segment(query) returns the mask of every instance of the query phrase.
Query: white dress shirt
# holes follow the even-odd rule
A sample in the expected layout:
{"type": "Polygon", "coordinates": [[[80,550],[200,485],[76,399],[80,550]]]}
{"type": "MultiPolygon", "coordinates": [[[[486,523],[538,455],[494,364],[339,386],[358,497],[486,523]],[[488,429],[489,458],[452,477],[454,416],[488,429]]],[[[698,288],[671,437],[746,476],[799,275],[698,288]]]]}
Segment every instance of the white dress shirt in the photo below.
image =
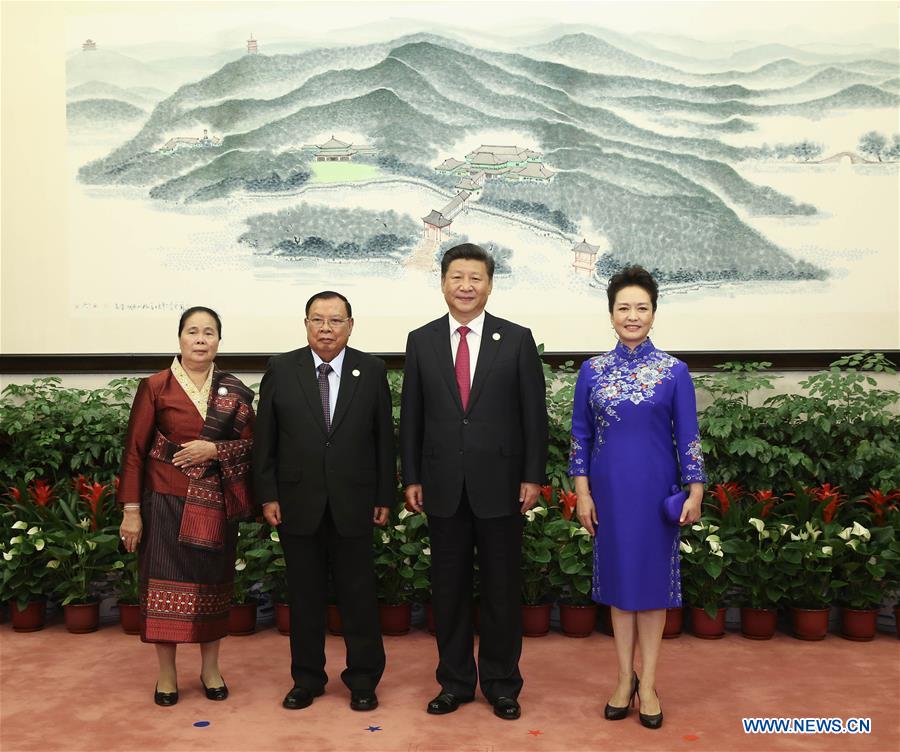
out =
{"type": "MultiPolygon", "coordinates": [[[[470,387],[474,379],[475,370],[485,321],[485,313],[483,310],[480,315],[465,325],[470,329],[466,338],[469,350],[470,369],[469,367],[470,387]]],[[[450,341],[453,361],[455,366],[459,344],[462,338],[457,329],[464,325],[456,321],[449,313],[450,341]]]]}
{"type": "MultiPolygon", "coordinates": [[[[330,416],[333,420],[337,400],[340,382],[342,367],[346,349],[345,347],[340,352],[330,363],[332,370],[328,375],[329,389],[330,416]]],[[[312,350],[315,370],[315,374],[317,381],[319,376],[318,369],[319,365],[325,362],[312,350]]]]}

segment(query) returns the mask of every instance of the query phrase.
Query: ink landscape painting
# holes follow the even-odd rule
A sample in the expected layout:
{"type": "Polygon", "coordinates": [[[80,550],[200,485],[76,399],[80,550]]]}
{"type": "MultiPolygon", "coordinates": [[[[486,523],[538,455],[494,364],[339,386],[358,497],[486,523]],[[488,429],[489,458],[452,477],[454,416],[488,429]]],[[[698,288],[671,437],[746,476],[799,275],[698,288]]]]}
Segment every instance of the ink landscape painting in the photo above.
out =
{"type": "MultiPolygon", "coordinates": [[[[491,250],[498,264],[489,310],[532,327],[550,351],[594,351],[609,344],[605,288],[609,275],[628,263],[644,264],[661,282],[660,345],[673,350],[834,349],[862,342],[873,348],[897,348],[900,57],[895,33],[876,23],[816,35],[813,24],[800,35],[778,25],[748,36],[735,19],[683,34],[617,23],[618,4],[579,3],[576,15],[502,3],[457,4],[469,11],[447,16],[447,5],[366,3],[363,23],[341,3],[231,7],[225,20],[206,7],[186,4],[177,41],[166,36],[166,23],[129,23],[128,12],[70,18],[66,67],[71,312],[73,317],[128,316],[140,322],[201,302],[244,322],[229,350],[266,353],[293,345],[306,298],[320,289],[340,289],[354,302],[361,346],[382,352],[402,351],[407,331],[441,312],[438,259],[446,248],[468,240],[491,250]]],[[[704,3],[669,3],[703,13],[704,3]]],[[[157,4],[161,16],[174,6],[157,4]]]]}

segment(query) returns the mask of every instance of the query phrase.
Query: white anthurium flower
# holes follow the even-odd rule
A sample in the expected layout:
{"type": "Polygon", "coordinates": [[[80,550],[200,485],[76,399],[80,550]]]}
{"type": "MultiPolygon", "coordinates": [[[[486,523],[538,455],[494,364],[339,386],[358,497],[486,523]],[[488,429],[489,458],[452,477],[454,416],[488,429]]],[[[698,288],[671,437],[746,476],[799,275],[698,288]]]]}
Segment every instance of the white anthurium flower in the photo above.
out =
{"type": "Polygon", "coordinates": [[[92,540],[89,540],[86,542],[88,547],[90,550],[94,550],[98,547],[96,542],[92,540]]]}
{"type": "Polygon", "coordinates": [[[590,537],[590,533],[584,526],[580,526],[575,532],[574,530],[574,536],[586,536],[590,537]]]}
{"type": "Polygon", "coordinates": [[[61,563],[57,560],[52,560],[48,562],[47,561],[46,568],[54,569],[57,569],[61,563]]]}
{"type": "Polygon", "coordinates": [[[758,533],[762,533],[765,527],[765,523],[761,519],[755,518],[749,518],[748,523],[756,529],[758,533]]]}
{"type": "Polygon", "coordinates": [[[868,561],[868,564],[873,565],[873,566],[877,564],[877,559],[875,556],[871,556],[868,561]]]}
{"type": "Polygon", "coordinates": [[[716,556],[720,557],[724,557],[724,552],[720,549],[716,549],[718,550],[713,550],[711,553],[716,556]]]}
{"type": "Polygon", "coordinates": [[[245,560],[240,558],[235,561],[235,571],[242,571],[246,569],[247,564],[245,560]]]}
{"type": "Polygon", "coordinates": [[[720,529],[720,527],[715,525],[710,524],[708,528],[709,532],[713,533],[720,529]]]}
{"type": "Polygon", "coordinates": [[[850,539],[852,528],[848,527],[843,529],[839,534],[838,532],[838,537],[846,541],[850,539]]]}
{"type": "Polygon", "coordinates": [[[827,545],[822,547],[822,551],[823,555],[830,556],[833,554],[833,547],[827,545]]]}
{"type": "Polygon", "coordinates": [[[111,568],[115,570],[116,569],[122,569],[125,567],[125,563],[120,560],[116,560],[113,564],[111,568]]]}
{"type": "Polygon", "coordinates": [[[790,539],[793,541],[798,541],[802,540],[801,536],[797,535],[792,532],[791,534],[790,532],[790,539]]]}
{"type": "Polygon", "coordinates": [[[859,545],[860,540],[853,538],[855,539],[852,539],[847,542],[847,546],[856,551],[859,545]]]}
{"type": "Polygon", "coordinates": [[[716,535],[712,534],[714,535],[708,535],[706,539],[709,542],[721,542],[721,540],[720,536],[716,535]]]}
{"type": "Polygon", "coordinates": [[[548,513],[548,509],[545,507],[536,507],[533,511],[537,514],[544,516],[548,513]]]}
{"type": "Polygon", "coordinates": [[[4,552],[3,554],[3,558],[7,561],[8,561],[12,560],[13,556],[13,552],[4,552]]]}
{"type": "Polygon", "coordinates": [[[682,552],[688,554],[693,553],[693,549],[690,543],[684,540],[680,540],[679,547],[682,552]]]}
{"type": "Polygon", "coordinates": [[[86,518],[82,518],[79,523],[79,526],[83,529],[87,530],[90,526],[90,521],[86,518]]]}
{"type": "Polygon", "coordinates": [[[395,530],[402,533],[405,532],[406,526],[406,525],[399,524],[394,526],[395,530]]]}
{"type": "Polygon", "coordinates": [[[535,511],[532,509],[528,509],[525,514],[526,520],[529,522],[533,522],[535,518],[535,511]]]}
{"type": "Polygon", "coordinates": [[[430,547],[426,547],[422,549],[422,554],[426,556],[430,556],[431,555],[431,551],[430,547]]]}
{"type": "Polygon", "coordinates": [[[403,561],[404,564],[409,565],[411,564],[411,560],[410,557],[405,557],[403,561]]]}
{"type": "Polygon", "coordinates": [[[704,530],[704,526],[701,524],[695,524],[690,527],[694,531],[699,531],[697,532],[704,530]]]}
{"type": "Polygon", "coordinates": [[[771,538],[771,532],[767,530],[763,530],[759,535],[760,539],[767,539],[771,538]]]}
{"type": "Polygon", "coordinates": [[[23,536],[16,536],[10,539],[10,544],[11,546],[21,544],[24,540],[23,536]]]}
{"type": "Polygon", "coordinates": [[[793,525],[792,525],[788,523],[780,523],[780,528],[782,536],[783,535],[787,533],[789,531],[793,529],[793,525]]]}
{"type": "Polygon", "coordinates": [[[41,530],[38,526],[33,526],[29,529],[28,529],[26,534],[29,536],[32,536],[40,532],[41,530]]]}
{"type": "Polygon", "coordinates": [[[270,534],[270,539],[275,542],[280,542],[280,538],[279,534],[277,530],[272,530],[270,534]]]}
{"type": "Polygon", "coordinates": [[[711,552],[718,555],[721,551],[721,544],[715,540],[711,540],[707,539],[711,552]]]}
{"type": "Polygon", "coordinates": [[[28,524],[24,521],[17,521],[12,525],[12,529],[17,530],[25,530],[28,528],[28,524]]]}
{"type": "Polygon", "coordinates": [[[382,531],[382,536],[381,534],[382,542],[383,544],[387,544],[390,542],[390,538],[388,534],[387,533],[382,531]]]}
{"type": "Polygon", "coordinates": [[[37,551],[40,551],[44,549],[45,545],[45,541],[42,539],[38,539],[34,542],[34,546],[37,551]]]}
{"type": "Polygon", "coordinates": [[[398,516],[400,520],[404,520],[412,514],[409,510],[404,507],[399,513],[398,516]]]}
{"type": "Polygon", "coordinates": [[[867,541],[870,539],[871,535],[869,530],[855,521],[852,528],[851,533],[865,541],[867,541]]]}

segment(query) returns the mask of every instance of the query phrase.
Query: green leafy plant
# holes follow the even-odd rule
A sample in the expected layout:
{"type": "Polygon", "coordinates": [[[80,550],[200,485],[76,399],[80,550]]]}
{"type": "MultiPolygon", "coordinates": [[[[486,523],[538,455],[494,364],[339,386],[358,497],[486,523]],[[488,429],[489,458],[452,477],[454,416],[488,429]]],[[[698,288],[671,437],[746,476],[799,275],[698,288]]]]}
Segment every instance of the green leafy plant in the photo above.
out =
{"type": "Polygon", "coordinates": [[[0,542],[3,564],[0,574],[0,602],[15,601],[19,610],[24,610],[29,601],[45,598],[49,591],[47,560],[47,534],[38,526],[22,520],[14,520],[7,529],[12,535],[0,542]]]}
{"type": "Polygon", "coordinates": [[[112,569],[116,570],[117,576],[114,586],[118,602],[131,605],[136,605],[140,602],[138,557],[136,552],[120,552],[112,564],[112,569]]]}
{"type": "Polygon", "coordinates": [[[274,603],[288,603],[288,588],[286,563],[279,533],[275,528],[270,528],[268,539],[262,537],[261,546],[269,551],[261,588],[261,592],[270,595],[274,603]]]}
{"type": "Polygon", "coordinates": [[[750,516],[735,541],[733,560],[727,572],[729,580],[735,587],[739,605],[759,609],[776,609],[786,600],[789,583],[779,576],[779,570],[775,565],[782,536],[781,529],[777,523],[768,522],[760,517],[750,516]]]}
{"type": "Polygon", "coordinates": [[[731,584],[725,573],[726,568],[731,564],[733,554],[736,547],[733,539],[723,539],[718,519],[704,516],[694,525],[682,527],[680,544],[682,591],[684,600],[687,605],[702,608],[711,619],[716,617],[718,609],[725,606],[725,596],[731,584]]]}
{"type": "Polygon", "coordinates": [[[833,579],[835,535],[840,526],[836,523],[823,523],[813,520],[800,525],[783,522],[780,529],[785,539],[779,549],[776,561],[780,579],[788,584],[787,602],[793,607],[805,609],[826,609],[833,601],[835,588],[841,585],[833,579]]]}
{"type": "Polygon", "coordinates": [[[522,548],[522,600],[524,605],[536,605],[544,602],[551,591],[549,576],[556,546],[554,539],[545,531],[549,510],[545,502],[540,498],[538,503],[525,513],[522,548]]]}
{"type": "Polygon", "coordinates": [[[239,522],[239,531],[236,549],[235,572],[233,594],[233,603],[237,605],[244,604],[253,599],[253,595],[262,585],[269,565],[274,557],[273,550],[270,544],[269,527],[261,522],[239,522]]]}
{"type": "Polygon", "coordinates": [[[568,605],[591,605],[593,602],[591,598],[593,570],[593,539],[587,530],[576,520],[561,518],[550,521],[546,527],[546,532],[556,543],[554,554],[548,573],[548,580],[554,591],[560,594],[562,602],[568,605]]]}
{"type": "Polygon", "coordinates": [[[373,537],[375,561],[376,589],[379,602],[386,605],[395,605],[410,602],[417,591],[422,595],[430,593],[428,570],[430,563],[430,548],[428,543],[426,519],[424,515],[412,514],[401,503],[391,510],[387,526],[374,528],[373,537]]]}
{"type": "Polygon", "coordinates": [[[878,608],[885,600],[889,583],[887,576],[891,565],[891,545],[895,539],[895,531],[890,527],[865,528],[858,521],[836,533],[842,544],[835,546],[833,557],[833,587],[837,592],[837,599],[840,605],[853,609],[865,610],[878,608]]]}

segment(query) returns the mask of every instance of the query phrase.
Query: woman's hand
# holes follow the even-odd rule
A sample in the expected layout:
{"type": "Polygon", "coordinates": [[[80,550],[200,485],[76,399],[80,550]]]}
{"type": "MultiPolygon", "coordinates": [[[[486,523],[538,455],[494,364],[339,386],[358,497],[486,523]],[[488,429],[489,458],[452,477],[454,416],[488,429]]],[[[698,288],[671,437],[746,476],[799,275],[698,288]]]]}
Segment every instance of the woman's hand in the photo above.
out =
{"type": "Polygon", "coordinates": [[[201,464],[205,462],[217,459],[218,453],[216,444],[212,442],[203,440],[194,440],[181,445],[182,449],[175,453],[173,457],[173,464],[178,468],[188,467],[201,464]]]}
{"type": "Polygon", "coordinates": [[[586,476],[578,476],[573,480],[575,481],[576,503],[576,513],[579,520],[592,537],[596,534],[597,516],[596,506],[591,494],[588,480],[586,476]]]}
{"type": "Polygon", "coordinates": [[[139,508],[132,508],[124,511],[123,521],[120,526],[119,532],[123,545],[128,552],[134,552],[139,545],[142,533],[142,520],[141,513],[139,508]]]}
{"type": "Polygon", "coordinates": [[[692,524],[699,520],[701,515],[701,506],[704,487],[702,483],[691,483],[688,497],[684,503],[679,521],[681,526],[692,524]]]}

